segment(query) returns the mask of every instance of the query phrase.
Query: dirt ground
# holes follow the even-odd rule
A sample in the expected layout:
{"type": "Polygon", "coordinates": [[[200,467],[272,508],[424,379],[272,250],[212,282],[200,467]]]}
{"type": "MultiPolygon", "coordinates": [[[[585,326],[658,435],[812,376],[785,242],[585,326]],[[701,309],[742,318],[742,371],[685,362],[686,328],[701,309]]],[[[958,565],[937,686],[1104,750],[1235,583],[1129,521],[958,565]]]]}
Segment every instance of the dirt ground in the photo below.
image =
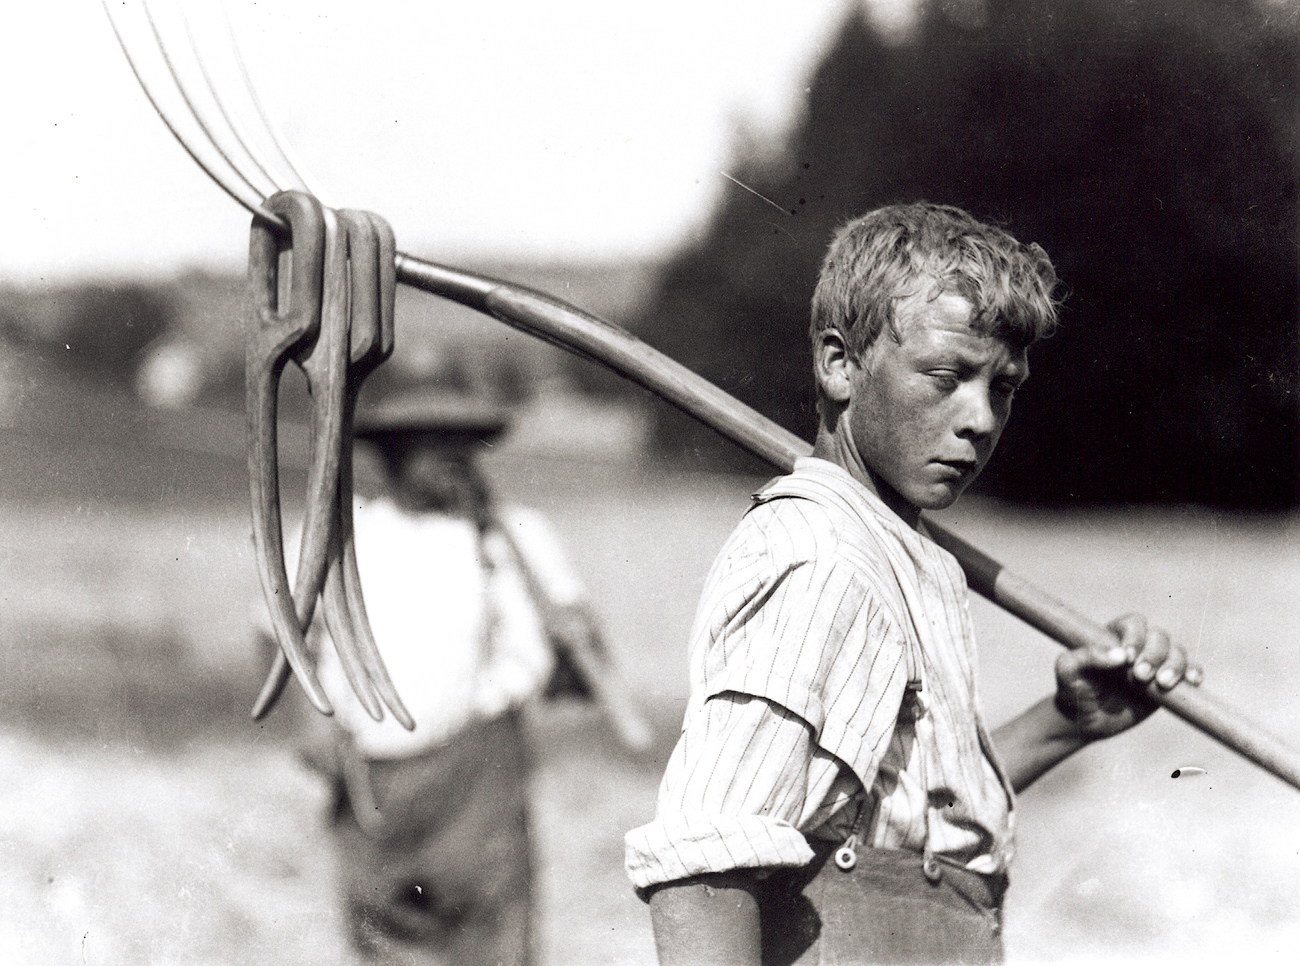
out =
{"type": "MultiPolygon", "coordinates": [[[[241,463],[181,448],[94,471],[43,452],[39,472],[9,464],[0,478],[0,962],[8,964],[349,964],[331,894],[332,863],[320,820],[325,789],[294,755],[290,707],[257,726],[247,716],[259,679],[246,619],[255,592],[241,463]]],[[[1140,730],[1075,757],[1023,796],[1006,937],[1013,963],[1287,961],[1300,941],[1300,794],[1162,712],[1140,730]],[[1190,765],[1206,773],[1171,779],[1173,771],[1190,765]]],[[[504,493],[551,514],[600,604],[612,647],[661,739],[652,753],[633,760],[613,745],[598,717],[582,705],[551,705],[533,710],[542,959],[546,964],[652,964],[649,924],[621,871],[622,834],[652,815],[655,788],[685,700],[685,636],[705,569],[756,482],[600,461],[558,460],[506,448],[489,461],[504,493]]],[[[1300,518],[1229,518],[1192,510],[1063,514],[1027,513],[972,501],[944,518],[961,535],[1090,615],[1106,617],[1138,607],[1167,625],[1206,667],[1207,688],[1300,747],[1300,518]]],[[[978,599],[973,606],[982,641],[985,707],[995,724],[1048,691],[1054,646],[978,599]]],[[[34,437],[23,436],[9,453],[36,453],[34,437]]]]}

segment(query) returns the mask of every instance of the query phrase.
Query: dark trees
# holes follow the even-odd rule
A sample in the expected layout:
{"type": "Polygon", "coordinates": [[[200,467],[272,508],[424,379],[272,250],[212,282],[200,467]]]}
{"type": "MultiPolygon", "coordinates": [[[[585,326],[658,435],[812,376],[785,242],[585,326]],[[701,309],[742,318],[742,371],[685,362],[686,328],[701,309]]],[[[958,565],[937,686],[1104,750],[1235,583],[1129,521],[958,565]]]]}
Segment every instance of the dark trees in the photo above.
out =
{"type": "MultiPolygon", "coordinates": [[[[728,193],[704,236],[671,261],[640,329],[667,351],[808,439],[815,426],[807,362],[807,307],[821,254],[835,225],[879,203],[922,198],[956,204],[1046,247],[1069,290],[1060,334],[1033,349],[1032,377],[982,488],[998,496],[1035,502],[1186,501],[1259,508],[1295,505],[1300,488],[1300,340],[1297,336],[1300,271],[1297,224],[1297,94],[1300,88],[1300,49],[1294,32],[1269,21],[1255,4],[1225,0],[1071,0],[991,0],[986,3],[932,4],[916,36],[903,45],[887,45],[862,17],[850,16],[812,79],[805,112],[783,146],[738,160],[730,172],[773,204],[739,188],[728,193]]],[[[676,417],[664,417],[660,437],[669,448],[715,448],[710,438],[676,417]]]]}

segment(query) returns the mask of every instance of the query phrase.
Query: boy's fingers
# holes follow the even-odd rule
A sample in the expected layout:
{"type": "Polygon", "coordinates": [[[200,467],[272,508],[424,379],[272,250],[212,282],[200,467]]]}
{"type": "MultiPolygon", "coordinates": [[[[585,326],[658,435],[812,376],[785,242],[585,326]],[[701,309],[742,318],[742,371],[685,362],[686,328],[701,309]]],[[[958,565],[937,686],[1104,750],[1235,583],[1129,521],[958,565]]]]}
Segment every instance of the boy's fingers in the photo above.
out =
{"type": "Polygon", "coordinates": [[[1155,676],[1156,684],[1163,689],[1167,690],[1175,686],[1184,676],[1187,670],[1187,659],[1186,652],[1180,647],[1173,647],[1155,676]]]}
{"type": "Polygon", "coordinates": [[[1180,648],[1173,648],[1168,633],[1162,629],[1156,627],[1148,633],[1133,664],[1133,677],[1140,682],[1148,682],[1154,677],[1159,678],[1162,684],[1168,677],[1166,664],[1173,658],[1176,669],[1176,675],[1169,687],[1181,676],[1186,660],[1180,648]]]}
{"type": "Polygon", "coordinates": [[[1077,675],[1082,665],[1083,655],[1077,651],[1066,650],[1059,654],[1056,661],[1055,669],[1058,680],[1063,681],[1077,675]]]}
{"type": "MultiPolygon", "coordinates": [[[[1133,662],[1144,645],[1148,634],[1147,619],[1140,613],[1129,613],[1114,620],[1107,627],[1118,636],[1118,645],[1127,661],[1133,662]]],[[[1113,656],[1114,648],[1107,652],[1113,656]]]]}
{"type": "Polygon", "coordinates": [[[1118,667],[1132,660],[1145,633],[1145,621],[1140,614],[1126,614],[1110,622],[1106,627],[1117,637],[1114,642],[1105,646],[1094,646],[1087,649],[1086,656],[1087,663],[1092,667],[1106,669],[1118,667]]]}
{"type": "Polygon", "coordinates": [[[1058,660],[1058,671],[1068,677],[1087,678],[1091,673],[1116,671],[1121,670],[1128,664],[1128,658],[1125,650],[1118,642],[1110,647],[1089,647],[1064,652],[1058,660]]]}
{"type": "Polygon", "coordinates": [[[1149,626],[1143,614],[1131,613],[1111,621],[1108,627],[1117,637],[1112,645],[1071,652],[1071,658],[1060,665],[1061,672],[1077,674],[1085,668],[1112,669],[1131,663],[1133,680],[1142,684],[1153,681],[1163,690],[1169,690],[1183,680],[1197,687],[1204,678],[1203,669],[1189,662],[1185,650],[1172,644],[1169,634],[1161,628],[1149,626]]]}

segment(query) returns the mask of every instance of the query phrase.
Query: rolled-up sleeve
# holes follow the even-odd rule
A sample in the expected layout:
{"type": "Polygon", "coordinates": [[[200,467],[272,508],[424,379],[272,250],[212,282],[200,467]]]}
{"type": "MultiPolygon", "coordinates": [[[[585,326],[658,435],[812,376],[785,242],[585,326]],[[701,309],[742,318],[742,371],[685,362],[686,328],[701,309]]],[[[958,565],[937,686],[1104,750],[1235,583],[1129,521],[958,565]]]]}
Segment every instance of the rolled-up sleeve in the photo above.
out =
{"type": "Polygon", "coordinates": [[[839,764],[816,748],[808,724],[789,711],[762,698],[731,692],[707,700],[691,715],[666,770],[659,797],[656,821],[626,834],[626,866],[636,889],[701,874],[739,869],[802,866],[814,855],[798,825],[804,817],[810,793],[824,794],[825,788],[810,789],[810,784],[823,785],[834,779],[839,764]]]}
{"type": "Polygon", "coordinates": [[[681,737],[664,773],[654,821],[626,834],[625,865],[637,889],[709,872],[805,866],[814,854],[805,837],[844,804],[845,792],[870,787],[892,733],[907,680],[906,645],[895,620],[862,578],[862,565],[844,557],[832,520],[806,501],[782,501],[750,511],[707,578],[692,636],[692,695],[681,737]]]}

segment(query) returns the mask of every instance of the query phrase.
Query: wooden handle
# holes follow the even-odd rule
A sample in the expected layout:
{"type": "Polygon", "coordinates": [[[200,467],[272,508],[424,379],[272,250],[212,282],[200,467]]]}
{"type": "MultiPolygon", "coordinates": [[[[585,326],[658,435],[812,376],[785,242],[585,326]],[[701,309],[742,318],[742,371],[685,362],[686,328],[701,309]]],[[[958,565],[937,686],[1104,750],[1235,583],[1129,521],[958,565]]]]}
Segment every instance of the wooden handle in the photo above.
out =
{"type": "MultiPolygon", "coordinates": [[[[928,521],[926,525],[934,540],[956,557],[966,573],[969,585],[983,596],[1065,646],[1070,648],[1110,646],[1116,638],[1108,628],[1094,621],[1004,567],[956,535],[928,521]]],[[[1203,690],[1182,683],[1166,693],[1152,682],[1145,687],[1145,693],[1175,714],[1293,786],[1300,789],[1300,758],[1294,750],[1203,690]]]]}
{"type": "MultiPolygon", "coordinates": [[[[546,295],[519,286],[428,262],[400,253],[395,257],[398,281],[479,310],[507,324],[602,365],[639,384],[786,473],[798,458],[812,453],[808,443],[743,404],[697,374],[654,349],[625,330],[546,295]]],[[[958,558],[971,588],[1065,646],[1076,647],[1115,640],[1110,631],[1075,611],[928,519],[926,525],[934,540],[958,558]]],[[[1167,693],[1149,685],[1146,692],[1168,710],[1294,787],[1300,790],[1300,754],[1199,688],[1182,683],[1167,693]]]]}

